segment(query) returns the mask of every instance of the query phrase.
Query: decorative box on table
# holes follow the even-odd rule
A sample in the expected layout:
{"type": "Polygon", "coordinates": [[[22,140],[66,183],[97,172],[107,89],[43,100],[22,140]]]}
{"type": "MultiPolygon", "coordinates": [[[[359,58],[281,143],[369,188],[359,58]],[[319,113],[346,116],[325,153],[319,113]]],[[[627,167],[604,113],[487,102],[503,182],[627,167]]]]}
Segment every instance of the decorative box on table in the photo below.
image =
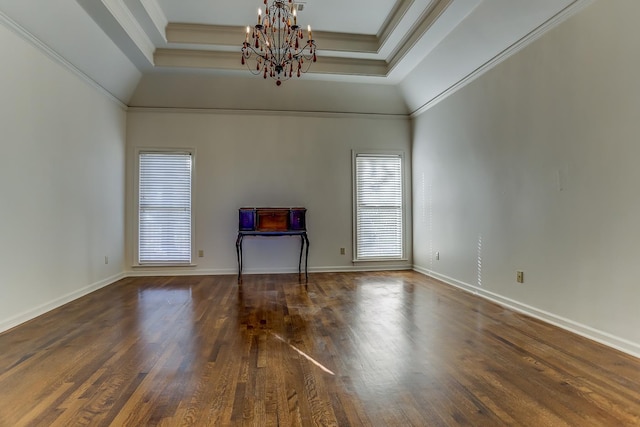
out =
{"type": "Polygon", "coordinates": [[[297,207],[295,208],[239,208],[239,231],[283,232],[286,231],[301,231],[306,230],[306,208],[297,207]]]}

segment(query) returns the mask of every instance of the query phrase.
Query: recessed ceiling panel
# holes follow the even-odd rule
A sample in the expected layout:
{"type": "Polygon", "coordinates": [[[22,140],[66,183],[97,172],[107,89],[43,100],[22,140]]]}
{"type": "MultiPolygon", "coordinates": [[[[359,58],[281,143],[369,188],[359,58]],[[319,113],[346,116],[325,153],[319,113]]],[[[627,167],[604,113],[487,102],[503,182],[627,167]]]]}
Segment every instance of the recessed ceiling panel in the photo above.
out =
{"type": "MultiPolygon", "coordinates": [[[[304,3],[304,8],[299,14],[299,22],[305,25],[311,25],[315,30],[333,32],[363,34],[377,34],[399,0],[303,0],[296,3],[304,3]]],[[[258,7],[265,8],[262,0],[243,0],[219,2],[208,0],[157,0],[169,22],[178,23],[242,26],[251,25],[255,23],[258,7]]]]}

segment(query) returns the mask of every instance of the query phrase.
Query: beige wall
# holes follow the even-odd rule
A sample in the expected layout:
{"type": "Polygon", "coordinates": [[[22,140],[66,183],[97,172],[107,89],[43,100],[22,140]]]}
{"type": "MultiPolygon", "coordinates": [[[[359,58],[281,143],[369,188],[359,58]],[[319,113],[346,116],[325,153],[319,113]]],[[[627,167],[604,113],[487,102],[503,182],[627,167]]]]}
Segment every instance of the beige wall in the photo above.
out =
{"type": "Polygon", "coordinates": [[[384,84],[327,81],[315,80],[306,75],[302,78],[291,78],[278,87],[274,81],[256,76],[200,75],[183,72],[166,72],[146,74],[140,81],[128,105],[134,107],[224,109],[255,111],[268,110],[299,112],[321,112],[383,114],[407,116],[408,111],[400,91],[396,86],[384,84]]]}
{"type": "Polygon", "coordinates": [[[636,354],[640,354],[640,289],[637,279],[640,275],[640,200],[638,196],[640,145],[640,94],[638,49],[640,2],[630,0],[596,2],[519,53],[413,120],[414,256],[416,268],[499,301],[636,354]],[[524,270],[525,284],[516,284],[516,270],[524,270]]]}
{"type": "MultiPolygon", "coordinates": [[[[310,242],[310,271],[347,270],[355,268],[410,267],[410,263],[352,265],[352,248],[351,149],[400,150],[406,154],[408,178],[410,177],[409,120],[387,116],[250,113],[226,113],[183,111],[164,112],[134,109],[129,111],[127,136],[128,176],[128,241],[127,268],[135,262],[136,224],[134,190],[136,150],[145,147],[164,148],[168,147],[196,149],[194,203],[196,250],[203,249],[205,257],[193,259],[199,265],[188,272],[203,274],[236,273],[235,243],[238,217],[237,209],[244,206],[303,206],[308,209],[307,220],[310,242]],[[340,247],[345,247],[347,254],[340,255],[340,247]]],[[[254,238],[244,240],[246,272],[296,272],[299,240],[285,237],[272,239],[254,238]]],[[[144,269],[133,269],[134,274],[170,274],[176,270],[151,271],[144,269]]],[[[408,251],[410,256],[410,203],[407,203],[408,251]]]]}
{"type": "Polygon", "coordinates": [[[0,332],[114,280],[122,273],[124,245],[124,195],[125,111],[104,95],[5,27],[0,24],[0,49],[3,59],[0,68],[0,111],[1,124],[0,191],[0,332]],[[109,256],[109,264],[105,264],[105,256],[109,256]]]}

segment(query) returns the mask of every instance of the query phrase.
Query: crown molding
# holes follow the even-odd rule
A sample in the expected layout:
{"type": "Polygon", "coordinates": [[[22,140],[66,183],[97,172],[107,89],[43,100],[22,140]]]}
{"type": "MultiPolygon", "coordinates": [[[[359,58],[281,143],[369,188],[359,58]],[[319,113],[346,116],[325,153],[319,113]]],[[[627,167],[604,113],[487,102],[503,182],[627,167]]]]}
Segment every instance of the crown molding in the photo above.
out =
{"type": "Polygon", "coordinates": [[[165,30],[168,24],[168,20],[165,15],[157,0],[140,0],[141,3],[145,11],[153,23],[158,33],[162,38],[166,43],[167,41],[166,34],[165,30]]]}
{"type": "Polygon", "coordinates": [[[18,36],[30,44],[41,52],[76,76],[84,82],[124,110],[127,111],[127,105],[98,83],[51,48],[20,25],[14,21],[0,10],[0,24],[4,26],[18,36]]]}
{"type": "MultiPolygon", "coordinates": [[[[214,51],[179,49],[157,49],[154,56],[154,64],[158,67],[215,68],[229,70],[240,70],[245,71],[246,67],[241,64],[239,52],[214,51]]],[[[388,67],[385,61],[379,60],[332,57],[323,57],[318,62],[314,63],[313,68],[309,73],[316,74],[339,74],[383,77],[387,75],[388,67]]]]}
{"type": "Polygon", "coordinates": [[[243,70],[240,60],[240,54],[236,52],[208,51],[201,50],[179,49],[156,49],[154,56],[154,62],[156,67],[176,67],[199,68],[215,68],[229,70],[243,70]]]}
{"type": "Polygon", "coordinates": [[[425,34],[442,15],[453,2],[453,0],[441,0],[431,6],[432,7],[425,11],[423,15],[414,28],[409,31],[407,35],[391,54],[389,62],[389,71],[391,71],[405,56],[425,34]]]}
{"type": "Polygon", "coordinates": [[[351,75],[381,77],[386,77],[388,73],[388,66],[385,60],[366,59],[334,57],[322,56],[313,66],[308,72],[308,74],[334,74],[351,75]]]}
{"type": "Polygon", "coordinates": [[[156,47],[135,18],[123,0],[100,0],[109,12],[127,34],[136,46],[149,62],[151,64],[153,64],[153,53],[156,47]]]}
{"type": "Polygon", "coordinates": [[[181,23],[168,23],[166,27],[166,39],[168,43],[185,44],[196,44],[226,46],[240,46],[246,32],[246,28],[238,26],[228,26],[181,23]]]}
{"type": "Polygon", "coordinates": [[[440,102],[472,82],[494,67],[520,51],[538,39],[543,35],[579,12],[596,0],[575,0],[575,1],[520,39],[460,80],[409,114],[411,118],[416,118],[440,102]]]}
{"type": "Polygon", "coordinates": [[[314,37],[320,45],[319,51],[355,52],[361,53],[376,54],[379,52],[380,44],[379,38],[374,35],[354,34],[350,33],[330,32],[314,30],[314,37]]]}
{"type": "Polygon", "coordinates": [[[390,35],[397,27],[401,20],[402,20],[409,9],[413,4],[415,0],[402,0],[397,2],[396,3],[391,12],[382,26],[377,36],[380,41],[379,48],[384,44],[390,35]]]}
{"type": "MultiPolygon", "coordinates": [[[[166,28],[166,38],[168,43],[183,44],[196,44],[220,46],[240,46],[246,32],[246,27],[180,23],[169,23],[166,28]]],[[[377,53],[380,45],[378,38],[374,35],[367,35],[331,32],[314,31],[315,38],[322,42],[321,51],[336,51],[377,53]]]]}
{"type": "Polygon", "coordinates": [[[166,107],[148,107],[138,106],[136,107],[129,107],[128,113],[135,113],[185,114],[226,115],[255,115],[284,117],[282,116],[293,117],[335,118],[352,118],[382,120],[409,120],[409,116],[405,114],[373,113],[338,112],[324,111],[277,110],[238,109],[218,108],[188,108],[166,107]]]}

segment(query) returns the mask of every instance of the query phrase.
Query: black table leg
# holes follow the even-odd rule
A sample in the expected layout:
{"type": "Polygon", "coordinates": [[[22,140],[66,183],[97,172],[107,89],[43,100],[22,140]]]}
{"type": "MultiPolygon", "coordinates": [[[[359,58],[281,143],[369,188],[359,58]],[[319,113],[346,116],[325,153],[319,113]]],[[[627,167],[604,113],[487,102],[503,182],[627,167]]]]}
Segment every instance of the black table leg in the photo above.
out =
{"type": "Polygon", "coordinates": [[[308,282],[308,259],[309,245],[309,241],[308,237],[306,233],[302,234],[304,241],[306,244],[305,263],[305,281],[308,282]]]}
{"type": "Polygon", "coordinates": [[[242,248],[244,236],[284,236],[301,235],[301,242],[298,267],[299,280],[301,283],[302,275],[302,262],[303,254],[304,252],[305,272],[305,281],[308,281],[308,264],[309,240],[306,231],[280,232],[275,232],[267,233],[248,231],[239,231],[236,241],[236,248],[238,267],[238,284],[242,283],[243,255],[243,248],[242,248]]]}
{"type": "Polygon", "coordinates": [[[301,282],[301,268],[302,258],[305,242],[304,237],[305,236],[301,234],[300,236],[301,238],[301,244],[299,258],[299,264],[298,268],[299,278],[299,282],[301,282]]]}
{"type": "Polygon", "coordinates": [[[238,283],[242,283],[242,245],[243,235],[239,233],[236,242],[236,246],[238,265],[238,283]]]}

